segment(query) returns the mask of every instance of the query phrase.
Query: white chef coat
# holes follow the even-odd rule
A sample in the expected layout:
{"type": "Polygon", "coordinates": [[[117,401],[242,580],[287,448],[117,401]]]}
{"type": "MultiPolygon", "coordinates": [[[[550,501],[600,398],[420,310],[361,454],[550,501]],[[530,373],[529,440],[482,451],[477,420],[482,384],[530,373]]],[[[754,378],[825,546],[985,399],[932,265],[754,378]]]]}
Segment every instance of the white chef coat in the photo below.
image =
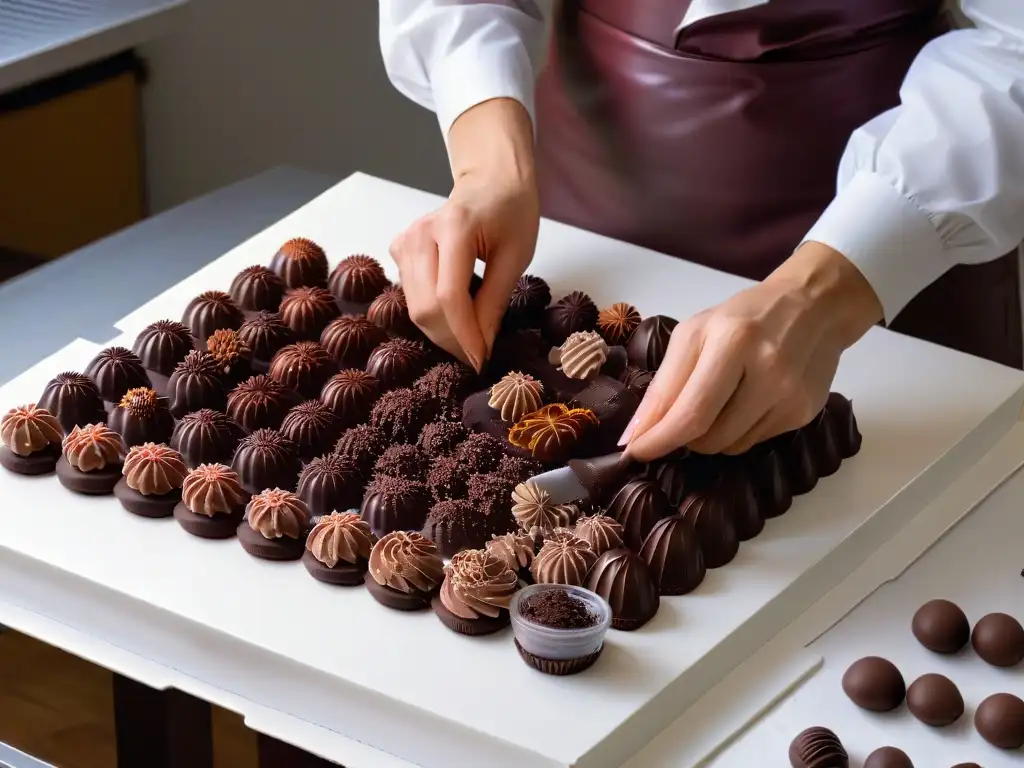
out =
{"type": "MultiPolygon", "coordinates": [[[[804,238],[831,246],[857,265],[880,297],[887,321],[892,320],[914,295],[956,264],[985,262],[1012,251],[1024,238],[1024,0],[962,0],[952,4],[973,26],[948,33],[927,44],[912,64],[901,88],[901,105],[872,119],[853,133],[839,165],[836,197],[804,238]]],[[[388,75],[400,92],[437,114],[444,136],[460,113],[490,98],[507,97],[520,101],[532,115],[535,74],[544,51],[545,23],[540,4],[529,0],[380,0],[380,42],[388,75]]],[[[772,0],[694,0],[679,28],[704,18],[765,3],[772,0]]]]}

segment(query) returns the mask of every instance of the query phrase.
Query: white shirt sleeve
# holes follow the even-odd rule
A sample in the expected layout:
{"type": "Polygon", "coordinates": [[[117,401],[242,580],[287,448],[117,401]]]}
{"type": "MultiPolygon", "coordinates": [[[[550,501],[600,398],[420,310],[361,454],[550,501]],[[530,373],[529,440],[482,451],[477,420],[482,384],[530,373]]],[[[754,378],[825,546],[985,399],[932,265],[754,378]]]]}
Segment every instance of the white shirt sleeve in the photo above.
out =
{"type": "Polygon", "coordinates": [[[956,264],[988,261],[1014,250],[1024,238],[1024,3],[1019,0],[961,0],[961,10],[976,27],[953,31],[929,43],[914,61],[901,88],[901,105],[870,121],[853,134],[840,164],[837,196],[804,240],[822,242],[847,256],[859,268],[879,296],[888,322],[920,291],[956,264]]]}
{"type": "Polygon", "coordinates": [[[484,2],[469,0],[380,0],[380,44],[388,76],[399,91],[420,105],[436,112],[442,132],[446,139],[452,123],[469,108],[490,99],[502,97],[516,99],[533,115],[535,74],[544,46],[544,20],[538,4],[529,0],[507,0],[484,2]]]}

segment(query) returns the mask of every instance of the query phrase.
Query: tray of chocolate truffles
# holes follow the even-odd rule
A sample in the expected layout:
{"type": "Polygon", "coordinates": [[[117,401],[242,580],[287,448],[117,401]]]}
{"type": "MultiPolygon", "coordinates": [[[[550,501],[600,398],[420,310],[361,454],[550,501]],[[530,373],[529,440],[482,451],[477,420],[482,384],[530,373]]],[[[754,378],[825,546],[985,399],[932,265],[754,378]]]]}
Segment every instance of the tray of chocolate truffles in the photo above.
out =
{"type": "Polygon", "coordinates": [[[626,464],[616,445],[663,359],[676,319],[659,315],[647,317],[625,302],[601,309],[581,291],[554,300],[543,278],[526,274],[518,282],[486,369],[480,375],[429,342],[411,321],[401,286],[392,284],[375,258],[351,255],[329,272],[326,254],[316,243],[299,237],[283,244],[266,267],[254,265],[236,274],[228,291],[208,290],[192,298],[181,318],[155,321],[139,333],[132,348],[104,348],[82,372],[63,372],[50,381],[33,404],[16,405],[2,418],[0,466],[22,474],[53,473],[71,493],[114,496],[129,513],[150,518],[173,517],[188,534],[213,539],[234,538],[254,558],[301,562],[314,579],[340,586],[365,587],[382,606],[401,611],[429,609],[450,629],[465,635],[489,634],[513,624],[517,651],[531,666],[554,675],[582,671],[599,658],[605,630],[638,630],[656,614],[662,597],[685,595],[699,585],[708,569],[727,567],[742,543],[759,535],[768,518],[777,517],[860,449],[861,439],[850,401],[836,392],[813,422],[735,457],[678,453],[646,466],[626,464]],[[544,473],[566,466],[586,493],[568,502],[552,498],[544,473]]]}

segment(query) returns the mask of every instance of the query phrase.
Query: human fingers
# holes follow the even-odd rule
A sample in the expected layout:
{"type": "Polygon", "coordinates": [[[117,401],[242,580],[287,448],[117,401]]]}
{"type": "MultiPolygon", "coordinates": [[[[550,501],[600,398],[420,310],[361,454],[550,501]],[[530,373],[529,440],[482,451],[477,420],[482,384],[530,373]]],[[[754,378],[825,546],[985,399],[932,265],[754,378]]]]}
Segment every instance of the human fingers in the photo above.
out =
{"type": "Polygon", "coordinates": [[[518,251],[519,245],[510,243],[499,247],[487,257],[481,286],[474,299],[474,307],[479,328],[486,347],[486,355],[489,356],[495,338],[499,330],[513,290],[529,261],[529,254],[523,254],[518,251]]]}
{"type": "Polygon", "coordinates": [[[449,207],[435,222],[435,228],[438,251],[436,283],[436,298],[448,328],[463,351],[465,357],[477,372],[481,370],[487,351],[472,298],[469,293],[469,286],[477,256],[476,240],[466,216],[459,207],[449,207]]]}
{"type": "Polygon", "coordinates": [[[775,434],[768,434],[772,430],[771,422],[775,417],[775,408],[769,408],[743,435],[720,452],[732,456],[744,454],[757,445],[775,434]]]}
{"type": "Polygon", "coordinates": [[[742,378],[734,393],[706,433],[689,443],[688,447],[699,453],[712,454],[723,452],[749,432],[771,408],[772,402],[767,394],[764,382],[759,380],[748,371],[742,378]]]}

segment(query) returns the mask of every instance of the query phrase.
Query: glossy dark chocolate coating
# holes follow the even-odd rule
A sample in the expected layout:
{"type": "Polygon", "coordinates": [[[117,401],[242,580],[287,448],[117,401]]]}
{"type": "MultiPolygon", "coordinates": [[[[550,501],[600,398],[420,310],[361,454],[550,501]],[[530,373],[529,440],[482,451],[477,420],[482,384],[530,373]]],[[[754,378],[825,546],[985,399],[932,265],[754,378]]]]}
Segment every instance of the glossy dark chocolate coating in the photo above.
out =
{"type": "Polygon", "coordinates": [[[297,445],[300,459],[307,461],[330,451],[335,444],[343,429],[341,422],[330,408],[318,400],[309,400],[295,406],[285,415],[280,428],[281,432],[297,445]]]}
{"type": "Polygon", "coordinates": [[[654,617],[660,606],[659,594],[645,561],[629,549],[622,547],[603,553],[591,569],[587,578],[586,587],[608,601],[612,611],[612,628],[627,631],[637,630],[654,617]]]}
{"type": "Polygon", "coordinates": [[[140,359],[131,351],[123,347],[111,347],[100,351],[88,365],[85,370],[85,375],[92,380],[104,401],[116,403],[129,389],[152,386],[140,359]]]}
{"type": "Polygon", "coordinates": [[[92,380],[83,374],[69,371],[60,374],[48,382],[37,401],[37,405],[51,413],[60,423],[65,435],[71,432],[74,427],[106,422],[106,412],[99,392],[92,380]]]}
{"type": "Polygon", "coordinates": [[[901,673],[891,661],[875,656],[863,658],[853,663],[844,674],[842,681],[842,687],[847,696],[861,708],[875,712],[887,712],[895,709],[902,704],[906,694],[906,685],[901,673]]]}
{"type": "Polygon", "coordinates": [[[383,391],[411,385],[426,371],[426,354],[421,344],[404,339],[394,339],[378,345],[369,356],[366,366],[366,371],[377,378],[383,391]]]}
{"type": "Polygon", "coordinates": [[[361,515],[377,536],[382,537],[388,533],[398,530],[419,531],[423,526],[431,505],[431,497],[425,484],[404,479],[384,476],[376,478],[367,486],[361,507],[361,515]]]}
{"type": "Polygon", "coordinates": [[[137,414],[119,405],[110,412],[107,425],[120,435],[127,448],[148,443],[169,443],[174,429],[174,419],[169,410],[166,399],[158,397],[156,407],[148,414],[137,414]]]}
{"type": "Polygon", "coordinates": [[[921,606],[914,614],[911,624],[912,634],[927,649],[939,654],[955,654],[965,647],[970,640],[971,628],[967,617],[959,606],[947,600],[935,599],[921,606]]]}
{"type": "Polygon", "coordinates": [[[909,711],[921,722],[934,727],[942,727],[952,724],[962,716],[964,711],[964,701],[960,692],[954,683],[947,677],[933,672],[918,677],[907,689],[906,700],[909,711]]]}
{"type": "Polygon", "coordinates": [[[914,768],[913,764],[908,755],[904,752],[896,747],[887,746],[878,749],[871,753],[865,761],[863,768],[914,768]]]}
{"type": "Polygon", "coordinates": [[[363,497],[363,478],[358,466],[353,460],[336,454],[329,454],[312,459],[302,470],[299,476],[296,494],[307,504],[311,516],[327,515],[333,512],[343,512],[359,508],[363,497]]]}
{"type": "Polygon", "coordinates": [[[233,459],[232,468],[238,475],[241,486],[248,493],[255,495],[267,489],[279,488],[283,490],[295,491],[301,466],[296,445],[274,429],[259,429],[241,441],[233,459]]]}
{"type": "Polygon", "coordinates": [[[612,496],[607,505],[607,514],[622,525],[624,545],[635,551],[639,551],[645,539],[659,520],[670,515],[672,510],[665,495],[655,483],[644,480],[634,480],[624,485],[612,496]]]}
{"type": "Polygon", "coordinates": [[[503,327],[510,330],[526,328],[539,328],[543,325],[545,311],[552,299],[551,291],[547,283],[542,278],[524,273],[519,279],[511,294],[508,307],[503,322],[503,327]]]}
{"type": "Polygon", "coordinates": [[[193,337],[204,345],[209,336],[216,330],[223,328],[237,330],[244,321],[244,314],[227,293],[220,291],[207,291],[194,298],[186,308],[181,321],[190,328],[193,337]]]}
{"type": "Polygon", "coordinates": [[[230,465],[237,447],[244,434],[241,428],[225,414],[211,409],[203,409],[185,415],[176,425],[169,446],[180,453],[187,467],[192,469],[202,463],[218,463],[230,465]]]}
{"type": "Polygon", "coordinates": [[[151,324],[142,330],[137,337],[133,346],[133,351],[139,358],[145,369],[169,376],[192,348],[192,340],[189,328],[181,322],[162,320],[151,324]]]}
{"type": "Polygon", "coordinates": [[[276,311],[280,304],[284,291],[283,283],[275,273],[266,267],[256,265],[249,267],[238,273],[232,281],[229,291],[232,300],[242,309],[248,311],[276,311]]]}
{"type": "Polygon", "coordinates": [[[556,302],[546,310],[543,322],[543,335],[552,346],[559,346],[574,332],[596,330],[598,315],[598,308],[586,293],[573,291],[556,302]]]}
{"type": "Polygon", "coordinates": [[[739,544],[733,512],[729,504],[729,500],[711,489],[690,493],[679,508],[679,513],[695,532],[707,568],[718,568],[730,563],[738,552],[739,544]]]}
{"type": "Polygon", "coordinates": [[[1004,750],[1015,750],[1024,746],[1024,702],[1017,696],[1007,693],[998,693],[990,696],[981,702],[975,713],[974,724],[979,734],[992,745],[1004,750]]]}
{"type": "Polygon", "coordinates": [[[693,528],[680,516],[674,515],[658,521],[646,538],[639,553],[649,567],[651,576],[661,595],[682,595],[691,592],[705,579],[706,571],[702,553],[693,528]]]}
{"type": "Polygon", "coordinates": [[[1015,666],[1024,659],[1024,627],[1013,617],[1004,613],[992,613],[983,617],[977,622],[971,635],[971,643],[978,656],[991,665],[1006,668],[1015,666]]]}
{"type": "Polygon", "coordinates": [[[636,366],[652,372],[657,371],[663,361],[672,332],[678,323],[675,319],[661,315],[656,315],[644,319],[636,329],[626,346],[629,362],[636,366]]]}
{"type": "Polygon", "coordinates": [[[839,737],[830,729],[822,727],[812,727],[803,731],[794,738],[789,748],[789,758],[792,768],[849,768],[849,757],[839,737]]]}
{"type": "Polygon", "coordinates": [[[290,329],[276,312],[261,311],[244,322],[238,331],[238,338],[250,348],[254,369],[264,373],[268,370],[270,361],[279,350],[295,341],[294,335],[290,329]]]}

